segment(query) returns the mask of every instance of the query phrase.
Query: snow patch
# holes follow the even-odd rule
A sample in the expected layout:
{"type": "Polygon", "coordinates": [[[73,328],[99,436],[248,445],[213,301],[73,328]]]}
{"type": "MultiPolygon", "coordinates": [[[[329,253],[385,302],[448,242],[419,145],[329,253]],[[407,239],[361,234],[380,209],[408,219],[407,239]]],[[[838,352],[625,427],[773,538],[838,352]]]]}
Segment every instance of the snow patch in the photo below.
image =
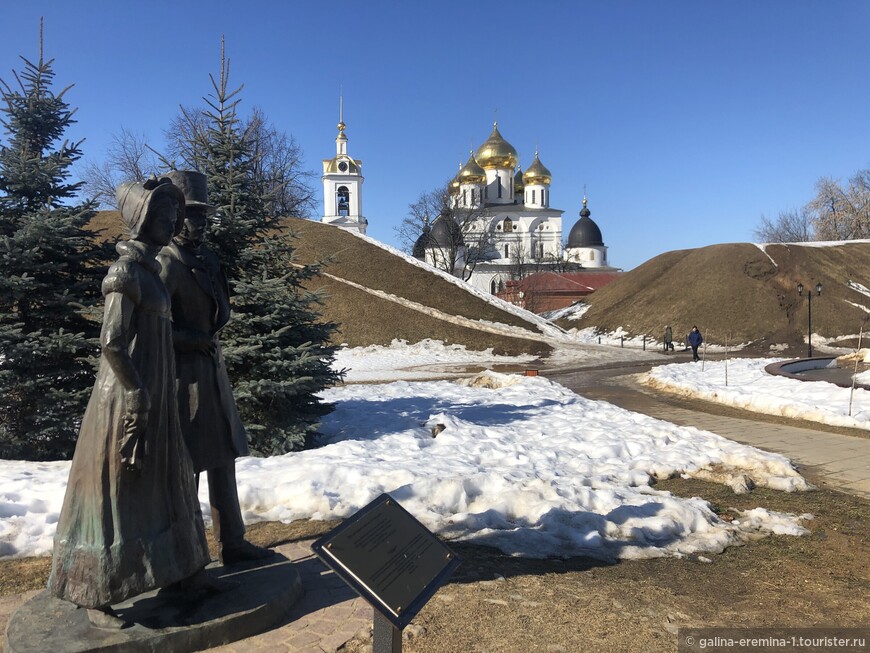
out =
{"type": "Polygon", "coordinates": [[[850,390],[821,381],[807,382],[780,376],[769,375],[764,370],[765,366],[785,359],[769,358],[765,359],[732,359],[728,361],[707,361],[703,367],[694,363],[672,364],[655,367],[642,378],[644,382],[654,387],[751,411],[818,422],[832,425],[870,430],[870,391],[857,388],[851,398],[851,415],[849,415],[850,390]]]}
{"type": "MultiPolygon", "coordinates": [[[[652,488],[650,479],[725,470],[732,476],[745,475],[758,485],[796,490],[809,487],[786,458],[754,449],[698,429],[684,428],[583,397],[543,378],[486,373],[489,388],[444,381],[345,385],[322,392],[324,400],[335,404],[335,411],[323,418],[320,448],[267,458],[243,458],[236,461],[239,496],[245,521],[346,518],[384,492],[389,492],[430,529],[443,536],[492,545],[509,554],[536,557],[588,555],[604,559],[694,555],[715,552],[767,532],[802,533],[798,517],[755,511],[736,525],[720,519],[704,500],[680,498],[652,488]]],[[[0,461],[0,556],[49,555],[70,464],[0,461]]],[[[202,484],[199,498],[207,515],[208,487],[202,484]]]]}

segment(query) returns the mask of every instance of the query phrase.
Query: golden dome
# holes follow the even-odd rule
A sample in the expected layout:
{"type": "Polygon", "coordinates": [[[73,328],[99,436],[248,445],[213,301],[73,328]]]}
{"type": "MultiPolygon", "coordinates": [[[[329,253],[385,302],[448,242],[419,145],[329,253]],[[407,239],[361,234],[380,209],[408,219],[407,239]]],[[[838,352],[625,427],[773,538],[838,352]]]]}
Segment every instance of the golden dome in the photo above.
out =
{"type": "Polygon", "coordinates": [[[475,157],[479,165],[486,169],[507,168],[512,168],[516,166],[518,161],[518,157],[516,149],[502,137],[497,128],[497,123],[494,123],[493,131],[485,143],[479,148],[475,157]]]}
{"type": "Polygon", "coordinates": [[[524,188],[523,171],[518,167],[517,171],[514,177],[514,192],[517,193],[522,192],[524,188]]]}
{"type": "Polygon", "coordinates": [[[485,171],[478,163],[475,159],[473,151],[471,152],[468,160],[465,165],[460,171],[457,176],[457,180],[462,184],[481,184],[486,182],[486,175],[485,171]]]}
{"type": "Polygon", "coordinates": [[[332,159],[324,161],[324,174],[360,174],[360,170],[358,162],[346,155],[339,155],[332,159]]]}
{"type": "Polygon", "coordinates": [[[449,191],[451,194],[455,194],[459,192],[460,182],[460,175],[462,171],[462,165],[460,160],[459,166],[459,170],[457,175],[452,178],[448,185],[449,191]]]}
{"type": "Polygon", "coordinates": [[[523,178],[525,185],[550,185],[552,180],[552,174],[539,160],[537,150],[533,162],[523,174],[523,178]]]}

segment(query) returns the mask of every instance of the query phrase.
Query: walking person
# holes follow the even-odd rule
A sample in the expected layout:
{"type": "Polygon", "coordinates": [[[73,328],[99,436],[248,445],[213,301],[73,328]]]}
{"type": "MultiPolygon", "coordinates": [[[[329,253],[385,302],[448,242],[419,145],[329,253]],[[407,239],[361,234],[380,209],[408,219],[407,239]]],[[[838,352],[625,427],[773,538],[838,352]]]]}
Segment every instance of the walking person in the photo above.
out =
{"type": "Polygon", "coordinates": [[[693,326],[691,331],[688,336],[688,342],[692,349],[693,357],[693,361],[696,362],[700,360],[698,353],[698,349],[703,341],[702,335],[696,326],[693,326]]]}
{"type": "Polygon", "coordinates": [[[667,325],[665,328],[663,340],[665,354],[670,350],[673,351],[675,350],[673,342],[673,334],[671,326],[667,325]]]}

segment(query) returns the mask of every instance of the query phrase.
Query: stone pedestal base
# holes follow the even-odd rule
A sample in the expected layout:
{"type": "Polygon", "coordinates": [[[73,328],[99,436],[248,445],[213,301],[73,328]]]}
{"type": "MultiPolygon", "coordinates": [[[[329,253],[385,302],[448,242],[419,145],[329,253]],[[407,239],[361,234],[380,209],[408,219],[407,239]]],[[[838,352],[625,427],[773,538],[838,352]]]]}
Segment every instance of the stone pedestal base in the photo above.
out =
{"type": "Polygon", "coordinates": [[[80,653],[93,651],[127,653],[169,651],[180,653],[200,650],[243,639],[270,629],[286,617],[303,592],[299,574],[287,557],[277,554],[255,566],[225,567],[213,563],[206,570],[210,576],[239,583],[238,587],[219,594],[193,595],[154,591],[113,606],[118,616],[135,625],[121,630],[101,630],[90,625],[86,610],[42,592],[18,609],[10,618],[6,632],[5,653],[80,653]]]}

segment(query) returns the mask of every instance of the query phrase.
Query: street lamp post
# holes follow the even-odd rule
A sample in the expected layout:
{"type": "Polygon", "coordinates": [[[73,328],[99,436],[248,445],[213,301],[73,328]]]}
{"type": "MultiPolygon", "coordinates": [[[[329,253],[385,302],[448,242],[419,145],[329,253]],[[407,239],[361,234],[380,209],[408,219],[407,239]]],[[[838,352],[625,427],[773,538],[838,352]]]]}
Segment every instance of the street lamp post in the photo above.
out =
{"type": "MultiPolygon", "coordinates": [[[[807,293],[808,307],[808,346],[807,350],[808,352],[807,357],[813,357],[812,341],[811,339],[812,335],[811,317],[812,291],[808,289],[807,293]]],[[[821,295],[822,285],[819,281],[816,285],[815,289],[819,297],[821,295]]],[[[803,284],[799,282],[797,287],[799,296],[802,296],[804,288],[803,284]]]]}

